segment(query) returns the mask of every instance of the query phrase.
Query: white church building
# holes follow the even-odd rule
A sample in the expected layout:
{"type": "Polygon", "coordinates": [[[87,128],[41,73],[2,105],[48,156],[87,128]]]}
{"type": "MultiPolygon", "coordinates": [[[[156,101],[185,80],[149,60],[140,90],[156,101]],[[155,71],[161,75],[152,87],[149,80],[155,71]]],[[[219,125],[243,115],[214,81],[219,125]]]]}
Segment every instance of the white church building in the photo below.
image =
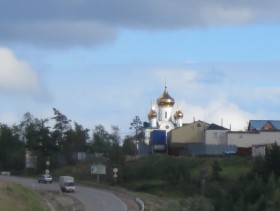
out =
{"type": "Polygon", "coordinates": [[[172,130],[183,125],[183,113],[180,109],[179,106],[175,111],[173,116],[173,112],[175,101],[169,94],[167,90],[167,89],[166,85],[163,94],[157,99],[156,104],[157,105],[152,105],[152,106],[148,114],[149,124],[149,126],[145,128],[145,143],[148,144],[150,143],[150,136],[152,131],[157,130],[165,131],[167,133],[166,134],[172,130]]]}

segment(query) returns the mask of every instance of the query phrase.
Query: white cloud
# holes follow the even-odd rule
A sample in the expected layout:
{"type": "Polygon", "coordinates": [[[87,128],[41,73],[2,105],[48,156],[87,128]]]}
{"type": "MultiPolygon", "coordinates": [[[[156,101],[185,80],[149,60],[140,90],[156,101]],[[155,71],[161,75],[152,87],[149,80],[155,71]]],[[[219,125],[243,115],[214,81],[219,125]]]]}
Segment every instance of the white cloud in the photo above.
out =
{"type": "Polygon", "coordinates": [[[233,130],[244,130],[248,125],[249,120],[252,119],[253,115],[245,111],[240,108],[235,104],[231,102],[224,101],[217,101],[209,104],[207,108],[206,107],[207,112],[206,119],[209,119],[209,121],[218,124],[222,122],[223,126],[227,128],[231,128],[233,130]]]}
{"type": "Polygon", "coordinates": [[[208,123],[214,123],[220,125],[222,125],[227,128],[231,128],[233,130],[244,130],[248,125],[249,120],[255,115],[241,109],[235,104],[231,102],[225,101],[221,101],[214,99],[205,106],[190,104],[184,103],[186,102],[181,103],[181,107],[184,114],[184,120],[187,124],[195,120],[199,120],[204,121],[208,123]]]}
{"type": "Polygon", "coordinates": [[[176,68],[158,68],[155,72],[154,74],[156,78],[157,78],[163,82],[165,80],[167,87],[171,87],[174,89],[178,89],[183,86],[186,87],[187,85],[190,89],[191,86],[193,88],[198,86],[197,79],[198,73],[197,71],[192,69],[176,68]]]}
{"type": "Polygon", "coordinates": [[[252,21],[254,18],[254,13],[251,9],[245,8],[227,8],[220,6],[210,6],[202,9],[201,14],[201,18],[206,22],[204,23],[213,24],[213,23],[220,24],[233,24],[246,23],[252,21]]]}
{"type": "Polygon", "coordinates": [[[23,93],[28,94],[33,96],[37,96],[41,94],[41,89],[37,73],[33,70],[27,62],[19,60],[15,56],[12,51],[6,48],[0,48],[0,92],[19,93],[23,93]]]}

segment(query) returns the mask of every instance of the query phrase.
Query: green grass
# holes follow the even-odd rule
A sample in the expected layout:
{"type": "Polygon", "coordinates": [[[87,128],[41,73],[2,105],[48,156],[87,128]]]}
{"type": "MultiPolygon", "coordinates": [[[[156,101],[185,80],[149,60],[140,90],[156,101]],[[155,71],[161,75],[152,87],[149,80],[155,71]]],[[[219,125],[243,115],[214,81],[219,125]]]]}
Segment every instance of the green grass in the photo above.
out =
{"type": "Polygon", "coordinates": [[[219,161],[223,170],[221,173],[221,175],[231,179],[234,180],[240,176],[240,175],[244,175],[248,173],[251,169],[253,159],[250,157],[229,157],[231,158],[222,159],[219,161]]]}
{"type": "Polygon", "coordinates": [[[34,211],[36,210],[45,211],[49,210],[45,205],[40,196],[36,194],[30,190],[20,185],[9,182],[0,181],[0,210],[11,211],[17,210],[18,211],[34,211]]]}
{"type": "Polygon", "coordinates": [[[153,180],[139,180],[127,183],[124,183],[124,187],[125,187],[131,190],[139,192],[146,192],[154,194],[156,194],[160,191],[157,190],[162,190],[167,186],[166,182],[161,180],[156,180],[157,179],[153,180]]]}

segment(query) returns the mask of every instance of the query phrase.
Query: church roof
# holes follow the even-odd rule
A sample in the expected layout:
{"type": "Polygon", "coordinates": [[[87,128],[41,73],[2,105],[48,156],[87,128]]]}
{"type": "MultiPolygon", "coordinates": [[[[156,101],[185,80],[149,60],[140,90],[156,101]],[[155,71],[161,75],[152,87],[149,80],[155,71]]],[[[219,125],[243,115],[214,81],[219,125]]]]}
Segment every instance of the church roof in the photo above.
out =
{"type": "Polygon", "coordinates": [[[149,111],[148,118],[150,119],[158,117],[157,116],[157,114],[154,108],[151,108],[150,113],[149,111]]]}
{"type": "Polygon", "coordinates": [[[165,89],[164,92],[157,100],[158,107],[159,106],[170,106],[172,107],[175,103],[174,99],[168,94],[167,88],[165,85],[165,89]]]}
{"type": "Polygon", "coordinates": [[[175,120],[176,119],[183,118],[183,113],[178,107],[174,115],[175,120]]]}

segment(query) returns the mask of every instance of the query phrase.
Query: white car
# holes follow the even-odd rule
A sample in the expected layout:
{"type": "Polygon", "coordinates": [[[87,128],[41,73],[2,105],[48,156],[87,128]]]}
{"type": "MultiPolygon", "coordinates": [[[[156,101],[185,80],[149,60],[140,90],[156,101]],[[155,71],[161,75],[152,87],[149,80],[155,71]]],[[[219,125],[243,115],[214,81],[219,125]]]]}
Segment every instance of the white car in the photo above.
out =
{"type": "Polygon", "coordinates": [[[38,183],[52,183],[52,176],[48,174],[42,174],[44,175],[40,175],[38,178],[38,183]]]}

